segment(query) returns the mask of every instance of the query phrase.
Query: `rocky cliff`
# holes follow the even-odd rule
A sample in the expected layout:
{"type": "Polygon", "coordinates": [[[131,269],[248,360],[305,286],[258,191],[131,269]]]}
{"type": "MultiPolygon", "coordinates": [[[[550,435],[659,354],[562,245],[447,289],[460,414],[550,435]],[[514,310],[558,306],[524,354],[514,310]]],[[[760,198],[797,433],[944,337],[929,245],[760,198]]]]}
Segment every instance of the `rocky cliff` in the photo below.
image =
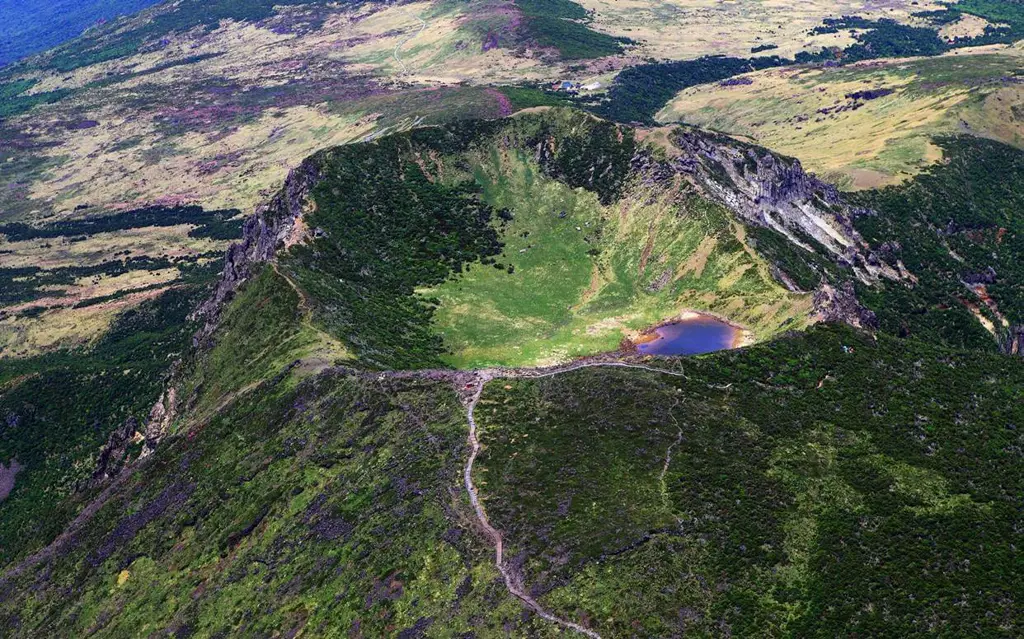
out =
{"type": "MultiPolygon", "coordinates": [[[[193,347],[200,349],[206,347],[218,324],[221,310],[232,297],[239,286],[255,273],[258,265],[272,260],[278,249],[293,241],[296,235],[304,233],[303,214],[309,193],[320,177],[319,155],[314,155],[302,162],[300,166],[291,171],[280,190],[244,221],[242,239],[230,245],[226,254],[222,273],[210,297],[193,313],[192,318],[204,322],[192,339],[193,347]]],[[[144,443],[140,456],[145,457],[154,452],[181,411],[182,398],[178,392],[182,367],[181,359],[172,364],[164,391],[152,407],[143,431],[144,443]]]]}
{"type": "Polygon", "coordinates": [[[777,155],[765,149],[740,142],[722,135],[688,128],[679,128],[670,139],[682,153],[672,160],[676,170],[690,176],[708,195],[725,205],[747,223],[773,229],[804,250],[823,254],[842,266],[850,268],[855,276],[864,283],[873,283],[881,278],[893,280],[903,279],[907,274],[900,263],[887,261],[867,244],[854,227],[852,220],[859,215],[872,215],[871,211],[849,206],[834,187],[805,172],[798,160],[777,155]]]}
{"type": "Polygon", "coordinates": [[[208,339],[216,327],[220,309],[231,298],[238,286],[253,274],[255,266],[272,260],[277,250],[286,244],[293,235],[302,230],[303,211],[309,193],[320,177],[319,154],[309,157],[290,172],[281,189],[265,203],[260,205],[252,215],[244,221],[242,239],[230,246],[225,257],[223,272],[210,298],[199,307],[193,317],[204,320],[204,324],[192,340],[197,347],[208,339]]]}
{"type": "Polygon", "coordinates": [[[819,288],[814,291],[813,298],[813,315],[816,321],[825,322],[842,322],[858,328],[867,329],[878,329],[878,321],[875,313],[861,304],[856,296],[853,282],[848,280],[837,286],[823,282],[819,288]]]}
{"type": "Polygon", "coordinates": [[[1004,332],[999,339],[1000,350],[1006,354],[1024,357],[1024,325],[1012,325],[1004,332]]]}
{"type": "Polygon", "coordinates": [[[107,441],[100,449],[95,469],[89,481],[89,485],[94,487],[102,484],[118,474],[128,460],[128,448],[135,440],[138,429],[138,421],[133,417],[129,417],[110,433],[107,441]]]}

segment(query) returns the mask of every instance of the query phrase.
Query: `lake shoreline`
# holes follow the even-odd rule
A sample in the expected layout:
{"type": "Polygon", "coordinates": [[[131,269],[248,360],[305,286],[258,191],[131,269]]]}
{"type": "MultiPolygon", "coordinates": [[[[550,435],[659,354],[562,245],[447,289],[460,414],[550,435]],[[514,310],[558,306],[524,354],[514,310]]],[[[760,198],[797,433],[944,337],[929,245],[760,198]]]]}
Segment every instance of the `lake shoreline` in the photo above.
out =
{"type": "Polygon", "coordinates": [[[664,320],[633,335],[625,337],[628,343],[622,350],[626,352],[632,352],[643,355],[653,355],[644,351],[639,347],[665,338],[662,334],[665,328],[670,326],[689,323],[694,324],[698,322],[710,320],[728,326],[732,331],[732,338],[728,347],[718,348],[705,352],[714,352],[722,350],[731,350],[752,345],[756,341],[753,331],[727,318],[712,312],[687,309],[672,318],[664,320]]]}

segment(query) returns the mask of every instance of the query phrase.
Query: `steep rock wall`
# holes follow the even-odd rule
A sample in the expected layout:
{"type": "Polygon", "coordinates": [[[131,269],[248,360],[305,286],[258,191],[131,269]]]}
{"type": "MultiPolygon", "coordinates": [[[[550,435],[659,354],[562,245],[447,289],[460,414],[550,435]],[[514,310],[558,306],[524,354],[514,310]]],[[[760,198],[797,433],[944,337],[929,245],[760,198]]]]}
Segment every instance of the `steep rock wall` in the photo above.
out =
{"type": "Polygon", "coordinates": [[[259,265],[273,260],[276,251],[284,245],[302,223],[303,210],[310,192],[321,176],[319,154],[306,159],[301,165],[290,172],[283,186],[272,198],[262,205],[244,222],[242,239],[228,248],[221,277],[209,299],[200,306],[193,317],[204,319],[204,325],[193,338],[194,345],[198,346],[207,340],[216,328],[220,310],[231,298],[238,287],[254,273],[259,265]]]}
{"type": "Polygon", "coordinates": [[[871,215],[872,211],[849,206],[834,187],[805,172],[798,160],[777,155],[762,148],[745,144],[722,135],[681,127],[670,139],[682,153],[672,161],[675,169],[692,177],[708,195],[725,205],[747,223],[773,229],[804,250],[817,253],[815,243],[838,265],[850,268],[857,278],[868,285],[881,279],[900,280],[907,276],[901,264],[888,262],[871,248],[855,229],[852,220],[860,215],[871,215]]]}

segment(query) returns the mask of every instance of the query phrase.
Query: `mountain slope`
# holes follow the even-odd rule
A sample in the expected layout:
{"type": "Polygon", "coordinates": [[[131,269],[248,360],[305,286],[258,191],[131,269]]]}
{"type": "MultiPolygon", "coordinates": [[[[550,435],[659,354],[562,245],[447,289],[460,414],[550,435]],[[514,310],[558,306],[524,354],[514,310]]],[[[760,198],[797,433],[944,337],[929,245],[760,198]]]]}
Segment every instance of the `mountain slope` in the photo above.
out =
{"type": "MultiPolygon", "coordinates": [[[[302,632],[314,636],[558,636],[572,623],[594,636],[665,636],[684,632],[768,636],[941,632],[994,635],[1020,632],[1020,577],[1013,540],[1019,507],[1024,369],[1020,358],[956,349],[888,334],[828,325],[787,333],[833,312],[820,306],[822,294],[845,295],[862,327],[874,317],[853,299],[908,290],[925,260],[901,261],[877,246],[901,218],[886,200],[909,197],[883,191],[872,213],[802,171],[797,161],[694,128],[635,130],[557,108],[501,120],[420,129],[314,154],[246,224],[243,239],[228,251],[222,276],[197,314],[198,330],[169,372],[161,395],[130,445],[114,438],[99,457],[114,460],[87,488],[61,495],[62,530],[41,529],[7,555],[0,581],[0,616],[11,634],[252,636],[302,632]],[[609,345],[584,331],[553,331],[530,352],[515,322],[566,324],[631,313],[648,323],[669,317],[691,303],[749,320],[760,345],[686,360],[645,358],[619,343],[624,327],[608,323],[609,345]],[[788,290],[773,278],[798,265],[822,286],[816,295],[788,290]],[[453,311],[466,303],[520,314],[459,325],[453,311]],[[552,368],[535,366],[568,359],[573,338],[594,358],[552,368]],[[715,285],[692,297],[705,273],[715,285]],[[683,271],[679,287],[660,273],[683,271]]],[[[971,192],[977,205],[1008,196],[992,184],[971,192]]],[[[28,513],[23,493],[12,492],[8,513],[28,513]]],[[[1017,150],[981,148],[975,162],[1005,154],[1017,150]]],[[[23,398],[3,390],[16,421],[23,398]]],[[[151,383],[132,397],[141,402],[157,394],[151,383]]],[[[14,481],[41,481],[38,466],[14,481]]]]}
{"type": "MultiPolygon", "coordinates": [[[[1020,474],[1017,435],[1022,370],[1019,361],[870,339],[847,330],[817,329],[805,337],[687,362],[685,379],[635,371],[567,373],[547,381],[493,381],[476,409],[486,451],[475,472],[491,520],[506,535],[506,554],[544,607],[608,636],[728,629],[740,636],[869,631],[882,625],[912,633],[927,623],[952,632],[1013,632],[1020,617],[1011,537],[1020,474]]],[[[5,578],[1,611],[16,636],[93,632],[103,637],[154,632],[240,636],[302,629],[311,634],[446,636],[472,630],[477,636],[558,634],[558,627],[524,611],[504,589],[460,485],[467,454],[465,415],[448,380],[376,378],[338,369],[295,385],[278,376],[167,441],[119,485],[93,516],[37,564],[5,578]]]]}
{"type": "MultiPolygon", "coordinates": [[[[648,122],[681,88],[724,79],[757,68],[809,64],[814,70],[880,56],[929,55],[980,44],[1011,42],[1018,31],[1016,11],[981,2],[946,5],[894,0],[878,7],[857,2],[735,5],[671,0],[628,12],[604,2],[511,0],[390,2],[324,2],[316,0],[201,2],[189,0],[159,4],[0,70],[0,221],[43,229],[142,212],[141,219],[163,209],[179,223],[121,227],[99,237],[67,234],[57,242],[29,243],[0,237],[0,281],[50,294],[24,294],[0,301],[0,357],[24,357],[89,346],[108,329],[114,316],[182,279],[176,260],[204,261],[221,252],[231,231],[198,242],[195,233],[208,216],[234,216],[235,224],[273,193],[302,158],[320,150],[422,125],[504,116],[530,106],[576,103],[613,120],[648,122]],[[75,271],[79,260],[102,272],[102,286],[91,285],[90,272],[75,271]],[[951,41],[944,33],[961,19],[975,21],[951,41]],[[29,256],[41,266],[25,272],[29,256]]],[[[1004,135],[1012,105],[993,101],[980,129],[1004,135]]],[[[912,99],[912,108],[928,110],[926,94],[912,99]]],[[[935,149],[914,137],[917,148],[935,149]]]]}

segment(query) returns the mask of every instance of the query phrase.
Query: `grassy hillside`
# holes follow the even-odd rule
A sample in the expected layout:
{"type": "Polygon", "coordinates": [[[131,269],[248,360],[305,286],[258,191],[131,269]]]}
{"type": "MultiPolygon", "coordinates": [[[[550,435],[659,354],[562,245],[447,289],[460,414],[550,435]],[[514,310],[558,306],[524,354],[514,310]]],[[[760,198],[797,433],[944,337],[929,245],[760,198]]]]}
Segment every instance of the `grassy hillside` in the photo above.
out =
{"type": "MultiPolygon", "coordinates": [[[[1020,471],[1013,423],[1019,423],[1024,370],[1017,360],[951,351],[829,328],[735,353],[685,360],[686,379],[638,371],[585,370],[540,381],[494,381],[476,409],[485,447],[476,472],[490,518],[506,533],[507,553],[525,572],[531,590],[551,609],[609,636],[659,635],[682,631],[761,636],[871,632],[882,627],[912,633],[924,623],[952,632],[1013,632],[1019,620],[1012,534],[1020,471]]],[[[449,636],[471,631],[477,636],[557,636],[556,627],[524,610],[504,591],[462,491],[461,474],[467,453],[465,413],[446,381],[369,379],[337,369],[291,385],[279,374],[170,439],[115,490],[90,519],[47,558],[5,578],[0,614],[13,637],[48,633],[120,636],[161,632],[237,636],[299,630],[315,634],[449,636]]]]}
{"type": "Polygon", "coordinates": [[[180,0],[154,6],[0,70],[0,635],[15,637],[567,637],[669,637],[1024,636],[1020,546],[1024,439],[1024,324],[1024,178],[1021,13],[1019,0],[741,2],[606,0],[180,0]],[[709,313],[733,324],[745,348],[687,358],[647,357],[632,347],[641,333],[690,311],[709,313]],[[709,126],[643,128],[659,117],[709,126]],[[845,194],[805,173],[800,162],[842,188],[845,194]]]}
{"type": "Polygon", "coordinates": [[[800,158],[806,167],[844,186],[863,189],[899,182],[941,159],[941,152],[930,139],[936,135],[966,132],[1020,146],[1024,145],[1023,121],[1010,111],[1021,108],[1023,97],[1018,81],[1023,51],[1013,48],[995,53],[949,55],[932,59],[878,62],[838,68],[798,68],[754,72],[730,81],[690,88],[678,94],[657,116],[661,122],[683,121],[751,139],[778,152],[800,158]]]}
{"type": "Polygon", "coordinates": [[[477,160],[476,180],[483,185],[483,199],[512,218],[502,226],[503,252],[495,268],[473,268],[421,294],[440,301],[433,322],[452,354],[445,361],[463,368],[500,364],[533,365],[616,349],[624,338],[635,337],[643,330],[690,308],[713,311],[749,327],[761,338],[778,332],[782,326],[801,327],[810,305],[808,297],[788,294],[768,273],[766,263],[746,247],[744,229],[729,212],[691,192],[680,198],[690,187],[677,184],[665,190],[631,187],[616,201],[602,205],[597,194],[572,188],[547,176],[523,151],[492,149],[477,160]]]}
{"type": "Polygon", "coordinates": [[[459,514],[460,500],[452,491],[459,483],[465,435],[460,408],[451,389],[437,383],[365,381],[328,373],[295,389],[268,380],[243,402],[236,402],[172,443],[134,473],[79,534],[57,554],[49,577],[34,568],[3,589],[3,626],[14,636],[35,636],[46,627],[59,634],[91,634],[114,637],[154,633],[247,636],[302,630],[318,637],[353,632],[376,636],[421,632],[434,626],[453,632],[501,628],[503,621],[528,627],[486,563],[488,553],[459,514]],[[51,590],[65,585],[79,593],[73,602],[51,590]]]}
{"type": "Polygon", "coordinates": [[[505,564],[546,611],[609,637],[731,633],[738,636],[828,636],[937,629],[952,635],[1018,633],[1021,585],[1013,539],[1021,489],[1019,443],[1024,369],[1020,359],[948,346],[988,346],[994,342],[959,339],[942,307],[967,268],[998,258],[990,297],[1014,314],[1018,150],[968,137],[941,142],[951,162],[906,185],[861,197],[878,213],[853,220],[869,242],[899,257],[918,279],[858,291],[881,317],[877,336],[837,326],[804,327],[810,302],[776,284],[758,247],[783,266],[803,249],[764,243],[773,231],[748,229],[667,167],[677,149],[663,131],[644,135],[575,111],[556,109],[503,120],[421,129],[317,154],[301,167],[317,177],[304,200],[293,182],[264,214],[265,232],[293,210],[302,212],[273,262],[249,264],[252,274],[213,316],[217,327],[187,348],[183,305],[164,323],[128,316],[113,349],[84,354],[71,371],[24,362],[1,378],[5,475],[13,458],[22,466],[3,508],[0,620],[13,636],[178,634],[248,636],[302,631],[317,636],[559,636],[558,626],[525,608],[508,590],[462,483],[470,450],[465,395],[475,388],[471,371],[413,370],[447,365],[540,364],[613,347],[631,331],[695,306],[750,323],[762,344],[712,356],[645,362],[674,371],[593,368],[538,379],[496,378],[484,387],[474,412],[482,448],[471,475],[491,524],[503,534],[505,564]],[[110,425],[135,416],[138,430],[159,391],[169,389],[164,429],[144,434],[156,452],[138,461],[142,438],[131,439],[105,479],[94,480],[93,455],[110,425]],[[963,262],[933,256],[944,240],[963,262]],[[157,373],[180,354],[169,381],[157,373]]]}
{"type": "Polygon", "coordinates": [[[157,206],[100,216],[31,225],[15,222],[0,225],[0,284],[0,360],[33,357],[55,351],[88,348],[104,337],[119,315],[176,287],[188,287],[215,274],[228,241],[239,237],[241,232],[238,210],[206,211],[196,206],[157,206]]]}

